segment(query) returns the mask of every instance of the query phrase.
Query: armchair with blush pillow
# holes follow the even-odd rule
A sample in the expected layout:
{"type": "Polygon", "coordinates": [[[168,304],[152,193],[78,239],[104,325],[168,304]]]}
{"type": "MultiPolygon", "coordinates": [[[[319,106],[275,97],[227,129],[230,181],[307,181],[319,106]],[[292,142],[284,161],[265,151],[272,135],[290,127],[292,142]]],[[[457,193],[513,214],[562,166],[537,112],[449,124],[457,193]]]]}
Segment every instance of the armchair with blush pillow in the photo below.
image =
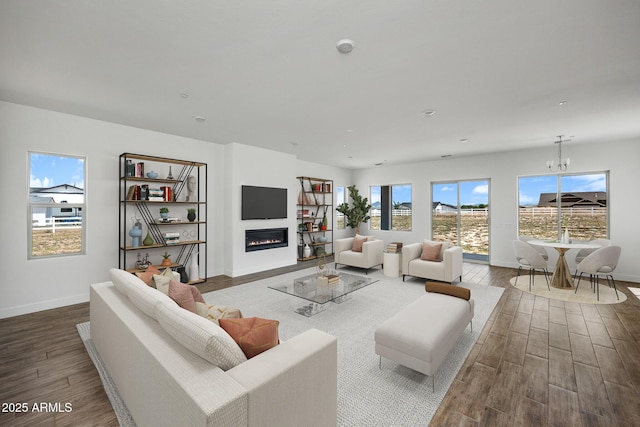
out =
{"type": "Polygon", "coordinates": [[[404,245],[402,249],[402,267],[403,281],[407,275],[422,278],[451,283],[456,280],[461,280],[463,264],[463,251],[461,247],[455,246],[448,242],[437,242],[424,239],[424,242],[404,245]]]}
{"type": "Polygon", "coordinates": [[[334,242],[335,261],[336,267],[340,264],[365,269],[367,273],[370,268],[383,265],[383,256],[384,242],[371,236],[365,236],[357,235],[353,237],[338,239],[334,242]]]}

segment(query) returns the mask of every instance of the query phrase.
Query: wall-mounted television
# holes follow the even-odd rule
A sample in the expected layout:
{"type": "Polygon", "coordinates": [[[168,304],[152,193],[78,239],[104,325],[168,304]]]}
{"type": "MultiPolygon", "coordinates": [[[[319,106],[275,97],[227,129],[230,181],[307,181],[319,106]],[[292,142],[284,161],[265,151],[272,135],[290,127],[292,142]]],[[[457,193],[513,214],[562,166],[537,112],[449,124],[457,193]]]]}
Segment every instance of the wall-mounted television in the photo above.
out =
{"type": "Polygon", "coordinates": [[[261,219],[278,219],[287,218],[287,188],[281,188],[265,187],[242,185],[242,220],[261,219]]]}

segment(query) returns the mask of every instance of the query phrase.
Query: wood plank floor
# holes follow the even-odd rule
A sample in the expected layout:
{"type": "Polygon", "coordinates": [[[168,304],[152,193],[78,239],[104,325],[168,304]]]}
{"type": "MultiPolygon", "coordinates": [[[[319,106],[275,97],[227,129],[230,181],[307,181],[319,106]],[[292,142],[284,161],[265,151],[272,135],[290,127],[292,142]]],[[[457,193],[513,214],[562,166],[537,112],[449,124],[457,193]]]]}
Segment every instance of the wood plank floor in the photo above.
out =
{"type": "MultiPolygon", "coordinates": [[[[504,287],[505,291],[482,333],[432,421],[432,426],[540,426],[544,425],[623,426],[640,425],[638,406],[640,394],[640,303],[625,287],[638,285],[619,282],[619,289],[627,295],[627,302],[603,306],[564,303],[524,293],[510,286],[508,280],[515,275],[515,270],[484,265],[464,263],[464,281],[504,287]]],[[[67,307],[0,320],[0,402],[3,406],[0,415],[0,426],[117,426],[117,421],[95,370],[76,331],[75,324],[89,320],[88,302],[67,307]],[[17,403],[27,403],[27,412],[3,411],[17,403]],[[34,412],[34,403],[38,409],[43,402],[47,407],[34,412]],[[65,412],[65,403],[71,404],[71,411],[65,412]]],[[[217,277],[198,285],[203,293],[314,265],[308,263],[239,278],[217,277]]]]}

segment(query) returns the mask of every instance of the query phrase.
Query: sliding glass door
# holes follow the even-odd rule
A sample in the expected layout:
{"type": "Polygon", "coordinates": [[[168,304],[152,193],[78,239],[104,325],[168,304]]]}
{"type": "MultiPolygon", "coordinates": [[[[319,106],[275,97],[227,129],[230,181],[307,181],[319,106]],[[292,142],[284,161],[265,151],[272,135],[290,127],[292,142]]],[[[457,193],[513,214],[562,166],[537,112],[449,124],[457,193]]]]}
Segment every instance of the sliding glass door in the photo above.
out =
{"type": "Polygon", "coordinates": [[[468,181],[457,181],[438,183],[432,183],[432,239],[438,241],[449,241],[462,247],[464,252],[464,258],[485,261],[489,261],[489,220],[490,216],[489,205],[489,180],[472,180],[468,181]]]}

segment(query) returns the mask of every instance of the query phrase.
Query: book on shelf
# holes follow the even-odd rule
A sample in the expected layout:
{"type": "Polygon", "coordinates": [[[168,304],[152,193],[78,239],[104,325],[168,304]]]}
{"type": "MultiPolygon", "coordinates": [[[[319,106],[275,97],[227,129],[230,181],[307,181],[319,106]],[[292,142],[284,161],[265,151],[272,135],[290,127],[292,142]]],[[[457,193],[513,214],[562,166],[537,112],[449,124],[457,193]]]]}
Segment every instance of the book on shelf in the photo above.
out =
{"type": "Polygon", "coordinates": [[[403,245],[402,242],[392,242],[387,245],[387,252],[392,253],[401,252],[402,246],[403,245]]]}
{"type": "Polygon", "coordinates": [[[139,162],[135,164],[135,177],[144,177],[144,162],[139,162]]]}
{"type": "Polygon", "coordinates": [[[148,201],[159,202],[165,202],[164,197],[149,196],[147,199],[148,201]]]}
{"type": "Polygon", "coordinates": [[[165,218],[157,218],[156,221],[158,223],[176,223],[181,222],[180,218],[174,217],[169,217],[165,218]]]}

